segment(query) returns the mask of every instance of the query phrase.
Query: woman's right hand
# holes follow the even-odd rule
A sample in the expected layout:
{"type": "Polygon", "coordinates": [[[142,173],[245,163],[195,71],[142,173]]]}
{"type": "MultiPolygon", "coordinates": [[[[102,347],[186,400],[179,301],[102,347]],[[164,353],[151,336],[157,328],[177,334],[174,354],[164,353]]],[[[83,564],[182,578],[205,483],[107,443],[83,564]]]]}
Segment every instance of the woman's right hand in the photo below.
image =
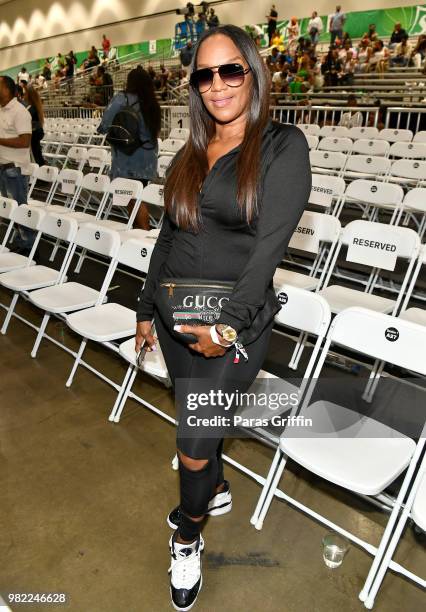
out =
{"type": "Polygon", "coordinates": [[[150,321],[145,321],[141,322],[137,322],[136,329],[135,346],[135,350],[137,354],[145,342],[147,346],[147,351],[156,350],[156,339],[152,333],[152,325],[150,321]]]}

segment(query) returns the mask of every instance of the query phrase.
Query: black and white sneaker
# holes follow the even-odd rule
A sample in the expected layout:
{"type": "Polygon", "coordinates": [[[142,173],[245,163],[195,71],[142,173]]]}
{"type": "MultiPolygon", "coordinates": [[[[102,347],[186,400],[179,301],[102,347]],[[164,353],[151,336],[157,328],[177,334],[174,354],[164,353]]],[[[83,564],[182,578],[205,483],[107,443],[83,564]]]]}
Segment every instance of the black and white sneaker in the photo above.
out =
{"type": "MultiPolygon", "coordinates": [[[[213,516],[221,515],[231,511],[232,507],[232,497],[229,483],[226,479],[224,482],[224,489],[222,492],[218,493],[209,501],[207,514],[213,516]]],[[[168,525],[173,529],[178,529],[181,519],[180,507],[178,506],[169,513],[167,520],[168,525]]]]}
{"type": "Polygon", "coordinates": [[[173,606],[176,610],[184,612],[190,610],[195,603],[202,586],[201,561],[200,554],[204,547],[204,541],[201,535],[192,544],[182,544],[175,541],[177,531],[171,537],[169,543],[171,558],[171,564],[169,570],[170,576],[170,592],[173,606]]]}

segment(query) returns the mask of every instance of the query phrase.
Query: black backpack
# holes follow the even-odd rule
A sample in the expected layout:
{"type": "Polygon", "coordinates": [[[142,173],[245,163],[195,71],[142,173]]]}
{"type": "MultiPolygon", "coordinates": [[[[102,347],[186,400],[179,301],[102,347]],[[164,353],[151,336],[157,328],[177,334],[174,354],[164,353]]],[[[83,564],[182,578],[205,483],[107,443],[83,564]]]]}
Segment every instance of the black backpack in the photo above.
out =
{"type": "Polygon", "coordinates": [[[113,121],[106,134],[106,141],[120,151],[127,155],[132,155],[139,147],[154,149],[156,146],[146,147],[144,145],[152,142],[149,140],[142,141],[139,136],[140,130],[140,122],[141,116],[139,111],[132,108],[140,102],[137,101],[130,105],[126,94],[126,105],[119,110],[114,116],[113,121]]]}

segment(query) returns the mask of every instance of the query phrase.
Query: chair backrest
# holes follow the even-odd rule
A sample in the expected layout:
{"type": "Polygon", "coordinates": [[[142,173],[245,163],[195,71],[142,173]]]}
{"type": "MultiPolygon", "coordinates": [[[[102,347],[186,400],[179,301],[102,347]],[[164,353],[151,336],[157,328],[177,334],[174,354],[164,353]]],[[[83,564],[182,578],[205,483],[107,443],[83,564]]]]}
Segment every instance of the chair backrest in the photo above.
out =
{"type": "Polygon", "coordinates": [[[26,205],[20,205],[13,211],[13,218],[14,222],[29,228],[37,231],[41,229],[41,224],[45,216],[45,210],[41,207],[31,208],[26,205]]]}
{"type": "Polygon", "coordinates": [[[416,143],[426,143],[426,131],[419,131],[414,135],[413,142],[416,143]]]}
{"type": "Polygon", "coordinates": [[[307,135],[319,136],[321,127],[317,124],[297,124],[296,128],[297,127],[307,135]]]}
{"type": "Polygon", "coordinates": [[[83,178],[82,184],[82,188],[93,192],[100,193],[104,193],[108,191],[110,183],[109,177],[105,175],[101,175],[93,173],[87,173],[83,178]]]}
{"type": "Polygon", "coordinates": [[[424,347],[426,346],[426,327],[388,315],[359,307],[351,307],[337,314],[330,328],[329,335],[332,341],[361,353],[366,354],[375,358],[420,374],[426,375],[426,363],[424,347]]]}
{"type": "Polygon", "coordinates": [[[316,149],[318,145],[319,139],[319,137],[314,135],[309,134],[305,134],[305,137],[307,141],[310,150],[311,149],[316,149]]]}
{"type": "Polygon", "coordinates": [[[406,194],[403,201],[404,207],[408,207],[412,209],[426,213],[426,187],[416,187],[409,190],[406,194]]]}
{"type": "Polygon", "coordinates": [[[112,180],[109,186],[109,191],[112,196],[112,202],[114,206],[120,206],[122,207],[127,206],[132,199],[139,201],[143,191],[143,186],[140,181],[131,179],[118,177],[112,180]]]}
{"type": "Polygon", "coordinates": [[[79,227],[75,240],[75,243],[79,246],[83,247],[93,252],[112,258],[116,257],[121,243],[119,233],[114,230],[99,226],[94,223],[85,223],[79,227]]]}
{"type": "Polygon", "coordinates": [[[0,195],[0,217],[4,219],[11,220],[13,217],[14,211],[17,209],[18,205],[16,201],[10,198],[6,197],[0,195]]]}
{"type": "Polygon", "coordinates": [[[354,140],[361,139],[375,139],[379,131],[377,127],[350,127],[349,130],[349,137],[354,140]]]}
{"type": "Polygon", "coordinates": [[[312,167],[319,167],[329,169],[340,170],[344,167],[347,158],[346,155],[340,152],[335,152],[315,150],[311,150],[309,154],[310,156],[310,162],[312,167]]]}
{"type": "Polygon", "coordinates": [[[186,141],[189,137],[190,130],[187,128],[173,128],[170,132],[168,138],[171,139],[178,139],[186,141]]]}
{"type": "Polygon", "coordinates": [[[337,217],[318,212],[308,211],[304,211],[300,220],[289,242],[289,247],[300,250],[312,253],[318,253],[319,251],[321,242],[336,242],[339,237],[341,229],[341,224],[337,217]]]}
{"type": "Polygon", "coordinates": [[[348,245],[346,260],[351,262],[362,264],[371,268],[375,267],[387,270],[393,271],[398,258],[411,260],[416,257],[420,248],[420,242],[418,234],[413,230],[409,228],[362,220],[356,220],[349,223],[342,231],[342,243],[348,245]]]}
{"type": "Polygon", "coordinates": [[[334,137],[349,137],[349,128],[342,126],[323,126],[320,130],[320,134],[319,134],[322,138],[331,136],[334,137]]]}
{"type": "Polygon", "coordinates": [[[387,140],[382,140],[375,138],[377,139],[360,139],[355,141],[352,149],[352,153],[379,156],[387,156],[389,152],[390,148],[390,144],[387,140]]]}
{"type": "Polygon", "coordinates": [[[318,145],[318,150],[334,151],[347,152],[351,150],[353,143],[350,138],[333,136],[329,136],[321,139],[318,145]]]}
{"type": "Polygon", "coordinates": [[[132,238],[126,241],[121,246],[117,258],[120,264],[130,267],[143,273],[147,273],[148,271],[150,260],[155,245],[155,241],[151,239],[140,239],[132,238]]]}
{"type": "Polygon", "coordinates": [[[165,175],[166,171],[173,159],[173,156],[160,156],[158,159],[158,176],[162,179],[165,175]]]}
{"type": "Polygon", "coordinates": [[[179,139],[175,139],[167,138],[162,142],[161,147],[161,152],[165,151],[169,151],[173,153],[177,152],[186,144],[185,140],[179,139]]]}
{"type": "Polygon", "coordinates": [[[97,168],[101,169],[107,161],[108,155],[106,149],[96,148],[89,148],[87,155],[87,162],[91,168],[97,168]]]}
{"type": "Polygon", "coordinates": [[[145,187],[143,191],[142,198],[143,202],[157,206],[164,207],[164,185],[160,184],[150,183],[145,187]]]}
{"type": "Polygon", "coordinates": [[[426,159],[426,143],[416,142],[418,143],[410,142],[396,142],[391,145],[389,152],[390,156],[403,158],[410,159],[426,159]]]}
{"type": "Polygon", "coordinates": [[[332,204],[334,199],[339,198],[345,192],[345,183],[343,179],[339,177],[329,176],[321,174],[312,173],[312,186],[309,198],[309,203],[327,208],[329,208],[332,204]]]}
{"type": "Polygon", "coordinates": [[[45,165],[39,166],[35,173],[35,179],[40,180],[51,183],[55,182],[58,176],[59,171],[57,167],[45,165]]]}
{"type": "Polygon", "coordinates": [[[73,161],[78,162],[84,161],[87,159],[88,151],[86,148],[82,147],[73,146],[71,147],[70,147],[67,153],[67,158],[73,161]]]}
{"type": "Polygon", "coordinates": [[[373,204],[386,204],[390,206],[397,206],[402,202],[404,193],[400,185],[365,179],[356,179],[349,184],[346,190],[346,197],[361,201],[365,203],[373,204]]]}
{"type": "Polygon", "coordinates": [[[344,171],[374,174],[375,175],[386,175],[389,171],[392,162],[386,157],[367,155],[355,155],[349,157],[344,171]]]}
{"type": "Polygon", "coordinates": [[[410,142],[413,138],[413,132],[408,129],[390,129],[386,128],[379,131],[377,138],[386,140],[389,142],[410,142]]]}
{"type": "Polygon", "coordinates": [[[276,322],[286,326],[320,336],[325,334],[329,326],[331,318],[330,308],[326,300],[318,294],[285,284],[276,290],[276,294],[281,304],[281,309],[274,318],[276,322]]]}
{"type": "Polygon", "coordinates": [[[426,180],[426,161],[422,161],[401,159],[393,162],[390,169],[390,173],[392,176],[416,180],[426,180]]]}
{"type": "Polygon", "coordinates": [[[73,241],[76,235],[78,228],[78,222],[74,219],[67,215],[62,215],[55,213],[49,213],[43,218],[40,229],[43,233],[61,240],[69,242],[73,241]]]}
{"type": "Polygon", "coordinates": [[[32,179],[36,177],[35,176],[39,167],[39,165],[33,162],[28,163],[25,167],[21,169],[22,174],[26,176],[28,176],[32,179]]]}
{"type": "Polygon", "coordinates": [[[78,170],[68,169],[64,169],[59,172],[58,178],[58,182],[60,189],[63,194],[70,195],[74,195],[77,189],[81,187],[83,180],[83,173],[78,170]]]}

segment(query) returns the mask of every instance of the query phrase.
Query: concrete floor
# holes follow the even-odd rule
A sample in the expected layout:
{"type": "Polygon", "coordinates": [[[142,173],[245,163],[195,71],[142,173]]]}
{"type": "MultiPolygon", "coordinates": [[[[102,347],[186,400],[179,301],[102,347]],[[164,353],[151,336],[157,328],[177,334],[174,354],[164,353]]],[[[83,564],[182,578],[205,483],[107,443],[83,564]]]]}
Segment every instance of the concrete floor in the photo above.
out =
{"type": "MultiPolygon", "coordinates": [[[[66,592],[69,606],[31,606],[30,610],[69,610],[73,612],[164,612],[171,609],[167,572],[169,561],[167,542],[171,532],[164,517],[178,501],[177,475],[169,465],[174,454],[174,427],[130,400],[119,424],[110,424],[107,419],[116,395],[115,390],[84,368],[79,369],[71,390],[64,387],[73,359],[50,342],[44,342],[35,361],[28,356],[35,337],[33,330],[14,319],[6,336],[0,336],[0,593],[5,601],[9,592],[66,592]]],[[[248,523],[261,488],[255,482],[229,466],[225,474],[232,484],[233,510],[229,515],[209,519],[204,531],[206,546],[203,556],[204,585],[195,609],[201,612],[273,612],[347,612],[365,610],[357,598],[371,563],[371,556],[353,545],[339,570],[326,569],[322,559],[321,539],[328,529],[280,501],[274,500],[262,531],[258,532],[248,523]]],[[[281,482],[287,492],[376,544],[379,540],[387,517],[365,503],[292,465],[281,482]]],[[[423,611],[425,594],[416,586],[397,575],[388,572],[375,604],[377,612],[423,611]]],[[[226,443],[225,452],[260,474],[266,474],[273,452],[255,441],[239,440],[226,443]]],[[[424,576],[424,541],[408,528],[398,549],[397,560],[424,576]]],[[[84,358],[118,382],[122,380],[126,366],[118,357],[91,344],[84,358]]],[[[159,383],[141,375],[136,384],[137,393],[173,415],[173,404],[169,392],[159,383]]],[[[78,341],[54,320],[48,332],[75,348],[78,341]]],[[[22,303],[17,310],[38,323],[39,313],[22,303]]],[[[9,296],[0,290],[0,302],[8,302],[9,296]]],[[[12,610],[25,610],[30,606],[13,605],[12,610]]]]}

